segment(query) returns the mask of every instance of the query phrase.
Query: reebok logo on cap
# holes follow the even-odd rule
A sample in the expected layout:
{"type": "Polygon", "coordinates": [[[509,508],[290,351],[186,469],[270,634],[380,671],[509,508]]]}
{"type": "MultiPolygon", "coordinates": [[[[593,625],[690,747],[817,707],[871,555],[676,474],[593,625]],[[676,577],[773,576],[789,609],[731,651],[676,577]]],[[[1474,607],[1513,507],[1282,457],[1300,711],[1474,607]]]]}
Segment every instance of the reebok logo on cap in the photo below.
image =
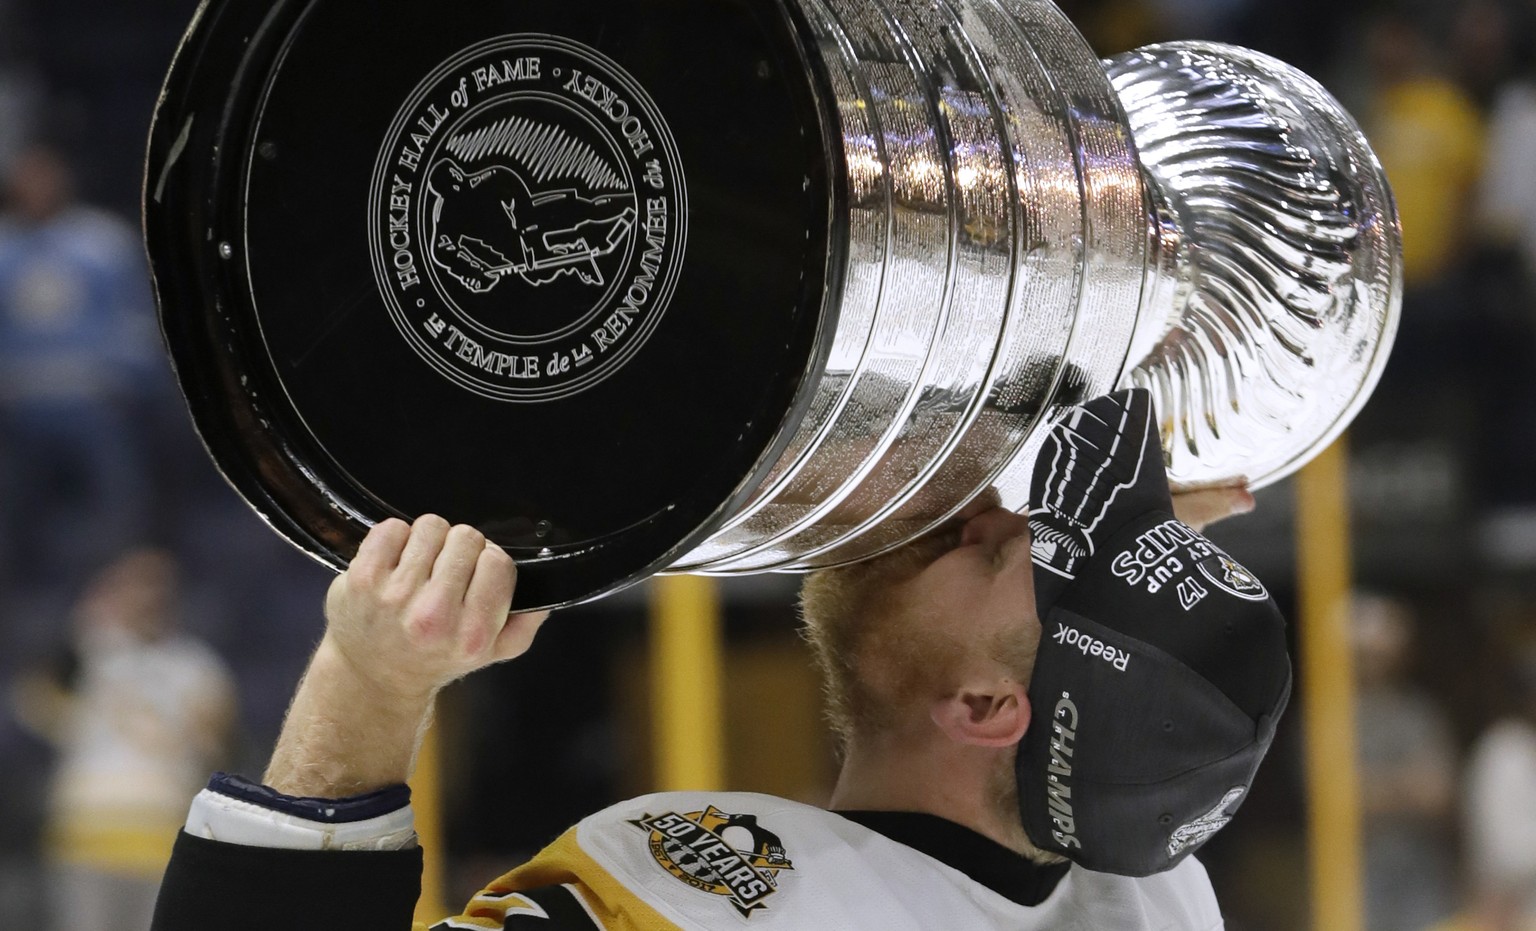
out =
{"type": "Polygon", "coordinates": [[[1072,648],[1078,649],[1086,656],[1102,658],[1116,669],[1122,671],[1127,669],[1131,657],[1129,652],[1114,646],[1102,640],[1058,621],[1057,628],[1053,636],[1056,643],[1072,648]]]}

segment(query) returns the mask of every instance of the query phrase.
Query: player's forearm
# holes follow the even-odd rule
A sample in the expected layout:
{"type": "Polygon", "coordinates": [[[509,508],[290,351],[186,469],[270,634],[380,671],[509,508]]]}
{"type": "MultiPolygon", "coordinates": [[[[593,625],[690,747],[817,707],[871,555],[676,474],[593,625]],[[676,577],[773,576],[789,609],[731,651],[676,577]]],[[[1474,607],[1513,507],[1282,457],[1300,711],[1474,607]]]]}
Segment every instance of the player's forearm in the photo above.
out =
{"type": "Polygon", "coordinates": [[[291,705],[263,782],[285,795],[340,799],[408,781],[420,743],[431,718],[436,694],[404,695],[385,692],[360,675],[325,641],[316,652],[291,705]]]}
{"type": "Polygon", "coordinates": [[[372,528],[346,571],[333,582],[326,599],[327,631],[297,692],[265,778],[267,785],[286,795],[337,798],[361,794],[407,781],[439,688],[486,665],[516,658],[526,651],[547,613],[509,616],[516,571],[510,556],[468,525],[451,526],[443,518],[425,514],[410,525],[392,518],[372,528]]]}

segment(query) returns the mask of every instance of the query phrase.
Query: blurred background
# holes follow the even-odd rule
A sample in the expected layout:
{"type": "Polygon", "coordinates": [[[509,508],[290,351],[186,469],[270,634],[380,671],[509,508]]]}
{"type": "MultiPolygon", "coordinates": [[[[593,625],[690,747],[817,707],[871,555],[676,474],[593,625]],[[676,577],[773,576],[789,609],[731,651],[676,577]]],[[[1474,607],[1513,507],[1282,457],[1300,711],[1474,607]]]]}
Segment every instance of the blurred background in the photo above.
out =
{"type": "MultiPolygon", "coordinates": [[[[105,928],[99,909],[152,888],[185,804],[214,766],[259,776],[296,678],[319,633],[326,572],[280,542],[227,488],[198,445],[161,350],[136,220],[144,140],[160,80],[195,5],[191,0],[0,0],[0,928],[105,928]]],[[[1367,928],[1536,929],[1536,288],[1536,0],[1071,0],[1062,4],[1104,55],[1169,38],[1212,38],[1259,48],[1311,71],[1358,115],[1387,167],[1400,201],[1407,242],[1407,295],[1399,344],[1378,392],[1350,435],[1348,488],[1357,594],[1347,620],[1355,656],[1367,928]]],[[[478,675],[445,694],[437,745],[448,902],[457,902],[592,810],[656,786],[651,740],[648,585],[556,616],[527,660],[478,675]]],[[[822,803],[834,770],[808,654],[795,634],[793,577],[765,576],[722,585],[725,664],[723,767],[728,785],[822,803]]],[[[1242,815],[1203,851],[1233,931],[1311,927],[1301,701],[1296,702],[1242,815]]],[[[1298,550],[1290,483],[1261,492],[1259,511],[1212,534],[1293,607],[1298,550]]]]}

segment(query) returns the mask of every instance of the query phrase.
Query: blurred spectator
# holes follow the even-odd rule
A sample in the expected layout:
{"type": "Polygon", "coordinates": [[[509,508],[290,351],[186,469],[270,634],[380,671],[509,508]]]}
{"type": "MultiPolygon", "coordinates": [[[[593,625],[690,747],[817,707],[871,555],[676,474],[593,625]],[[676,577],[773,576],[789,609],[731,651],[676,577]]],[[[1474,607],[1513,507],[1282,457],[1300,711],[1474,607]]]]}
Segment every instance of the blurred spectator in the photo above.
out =
{"type": "Polygon", "coordinates": [[[179,40],[200,5],[198,0],[138,0],[128,3],[105,0],[0,0],[14,5],[18,36],[0,36],[0,46],[8,41],[21,46],[21,58],[47,90],[45,129],[66,141],[86,200],[123,214],[137,214],[143,178],[144,151],[151,113],[179,40]]]}
{"type": "Polygon", "coordinates": [[[1493,98],[1489,119],[1487,152],[1478,205],[1478,224],[1484,237],[1495,243],[1508,245],[1518,250],[1529,271],[1536,270],[1536,171],[1532,171],[1536,142],[1536,45],[1529,36],[1517,44],[1513,77],[1502,85],[1493,98]]]}
{"type": "Polygon", "coordinates": [[[1464,0],[1447,8],[1452,17],[1449,27],[1448,49],[1451,69],[1459,84],[1481,109],[1487,110],[1505,82],[1511,77],[1516,41],[1516,20],[1510,7],[1501,0],[1464,0]]]}
{"type": "Polygon", "coordinates": [[[151,486],[139,421],[147,399],[163,385],[164,377],[145,260],[135,230],[120,219],[75,202],[73,176],[58,152],[36,145],[15,159],[5,180],[7,211],[0,215],[0,454],[0,557],[19,579],[32,584],[78,585],[85,571],[139,538],[148,520],[151,486]]]}
{"type": "Polygon", "coordinates": [[[1458,352],[1447,351],[1444,363],[1463,383],[1457,399],[1472,415],[1459,441],[1463,446],[1475,503],[1481,510],[1479,531],[1483,557],[1504,568],[1528,568],[1536,564],[1536,488],[1528,479],[1536,469],[1536,291],[1536,224],[1536,189],[1531,186],[1532,152],[1536,152],[1536,85],[1517,81],[1500,93],[1492,117],[1488,158],[1479,201],[1478,239],[1463,276],[1461,330],[1458,352]]]}
{"type": "Polygon", "coordinates": [[[1365,102],[1358,114],[1394,188],[1403,230],[1405,288],[1401,323],[1390,362],[1380,384],[1379,396],[1392,399],[1366,412],[1359,425],[1367,435],[1385,418],[1395,439],[1448,442],[1465,455],[1474,491],[1480,494],[1487,474],[1500,472],[1506,460],[1489,452],[1502,441],[1506,377],[1528,355],[1526,343],[1501,331],[1498,318],[1473,293],[1474,277],[1467,272],[1475,236],[1473,203],[1481,173],[1485,140],[1481,115],[1472,99],[1445,73],[1447,31],[1429,34],[1418,10],[1379,10],[1367,22],[1365,50],[1369,69],[1365,102]]]}
{"type": "Polygon", "coordinates": [[[1447,917],[1453,909],[1452,864],[1447,851],[1453,808],[1454,751],[1448,718],[1433,701],[1409,684],[1406,674],[1413,636],[1411,616],[1402,601],[1380,596],[1358,596],[1353,603],[1352,631],[1359,686],[1357,717],[1362,805],[1367,926],[1372,931],[1422,931],[1447,917]]]}
{"type": "Polygon", "coordinates": [[[98,574],[76,608],[73,647],[54,670],[25,679],[15,692],[18,716],[57,744],[60,754],[48,808],[48,851],[56,882],[50,905],[60,931],[148,931],[158,882],[186,809],[210,769],[226,762],[235,710],[233,682],[223,663],[201,642],[178,632],[180,588],[177,563],[165,552],[143,549],[129,552],[98,574]]]}
{"type": "Polygon", "coordinates": [[[1517,659],[1513,672],[1516,712],[1492,725],[1475,743],[1465,775],[1466,807],[1466,836],[1470,876],[1478,915],[1485,931],[1528,931],[1536,928],[1536,648],[1527,648],[1517,659]]]}
{"type": "Polygon", "coordinates": [[[1485,554],[1501,565],[1517,567],[1536,564],[1536,491],[1526,479],[1536,467],[1536,313],[1532,310],[1536,265],[1536,174],[1532,158],[1536,150],[1536,62],[1535,3],[1520,17],[1506,11],[1477,13],[1487,2],[1470,7],[1466,18],[1483,21],[1481,50],[1464,51],[1462,57],[1506,58],[1508,66],[1489,66],[1488,74],[1501,73],[1505,79],[1491,95],[1486,152],[1474,214],[1476,246],[1461,292],[1465,308],[1463,323],[1470,355],[1459,360],[1469,386],[1477,392],[1470,401],[1483,415],[1484,426],[1471,446],[1475,484],[1488,511],[1482,530],[1485,554]]]}
{"type": "Polygon", "coordinates": [[[1422,27],[1406,15],[1387,11],[1376,16],[1370,24],[1367,43],[1372,85],[1371,100],[1361,118],[1393,185],[1402,219],[1405,243],[1405,275],[1410,290],[1441,282],[1463,253],[1470,227],[1467,206],[1480,174],[1484,131],[1475,103],[1442,71],[1441,51],[1430,42],[1422,27]]]}

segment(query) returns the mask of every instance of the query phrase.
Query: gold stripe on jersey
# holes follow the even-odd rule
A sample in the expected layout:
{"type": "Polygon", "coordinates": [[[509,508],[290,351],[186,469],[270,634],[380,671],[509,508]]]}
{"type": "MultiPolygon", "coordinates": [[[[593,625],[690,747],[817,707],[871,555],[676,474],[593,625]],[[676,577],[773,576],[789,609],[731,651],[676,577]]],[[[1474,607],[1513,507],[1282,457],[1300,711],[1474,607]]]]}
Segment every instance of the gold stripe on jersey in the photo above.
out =
{"type": "MultiPolygon", "coordinates": [[[[566,884],[579,895],[602,931],[683,931],[678,926],[664,918],[652,907],[612,876],[581,849],[576,839],[576,828],[571,828],[527,863],[492,882],[469,903],[462,915],[441,922],[435,929],[483,929],[501,931],[509,920],[520,914],[530,915],[540,906],[517,893],[566,884]]],[[[415,931],[429,931],[424,925],[416,924],[415,931]]]]}
{"type": "Polygon", "coordinates": [[[498,893],[488,889],[476,895],[470,902],[461,916],[445,919],[433,927],[433,931],[503,931],[512,919],[520,916],[547,919],[551,916],[542,906],[521,893],[515,892],[498,893]]]}

